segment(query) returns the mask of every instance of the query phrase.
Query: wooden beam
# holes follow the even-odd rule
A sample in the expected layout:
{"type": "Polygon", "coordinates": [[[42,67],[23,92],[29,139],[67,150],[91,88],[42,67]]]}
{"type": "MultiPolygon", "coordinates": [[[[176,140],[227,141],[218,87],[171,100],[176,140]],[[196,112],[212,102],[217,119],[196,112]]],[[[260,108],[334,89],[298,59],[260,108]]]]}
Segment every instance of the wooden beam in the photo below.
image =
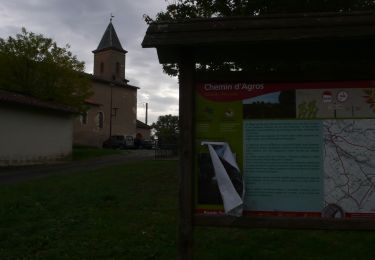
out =
{"type": "MultiPolygon", "coordinates": [[[[261,63],[265,61],[279,60],[285,60],[298,62],[317,59],[328,60],[343,60],[355,62],[359,60],[367,59],[373,61],[375,58],[375,53],[372,48],[375,44],[375,35],[373,38],[363,39],[327,39],[319,41],[317,40],[308,40],[271,41],[263,41],[256,43],[242,44],[244,43],[202,45],[196,46],[191,46],[191,53],[196,62],[233,62],[237,61],[253,63],[261,63]]],[[[157,47],[158,56],[160,63],[177,63],[179,46],[157,47]]]]}
{"type": "Polygon", "coordinates": [[[371,219],[335,219],[313,218],[294,218],[260,217],[242,217],[238,218],[226,216],[216,216],[196,215],[194,218],[194,224],[198,226],[216,226],[233,227],[256,228],[270,228],[293,229],[306,229],[329,230],[375,230],[375,220],[371,219]]]}
{"type": "Polygon", "coordinates": [[[252,71],[222,72],[218,71],[206,72],[196,72],[196,80],[203,82],[212,81],[235,82],[244,81],[242,82],[265,83],[269,83],[274,82],[278,83],[285,82],[295,82],[318,81],[346,81],[369,80],[374,80],[375,70],[375,66],[369,62],[358,63],[357,66],[354,64],[351,66],[344,66],[340,68],[333,66],[323,65],[319,68],[315,68],[308,70],[303,69],[299,70],[277,71],[252,71]]]}
{"type": "Polygon", "coordinates": [[[195,65],[191,58],[190,51],[181,49],[180,51],[179,74],[179,110],[180,136],[180,165],[179,194],[180,222],[179,225],[179,251],[180,259],[192,259],[193,231],[194,190],[194,179],[193,171],[194,167],[193,142],[194,123],[193,118],[194,112],[194,77],[195,65]]]}
{"type": "Polygon", "coordinates": [[[208,44],[212,45],[221,44],[233,45],[241,43],[251,43],[263,41],[293,40],[310,39],[318,39],[323,40],[332,38],[341,39],[346,39],[362,37],[371,37],[375,35],[375,15],[372,13],[359,13],[355,15],[349,13],[345,14],[339,14],[326,15],[315,14],[309,15],[304,14],[284,16],[272,16],[232,17],[182,20],[173,22],[167,22],[153,23],[149,26],[142,44],[143,47],[157,47],[177,45],[180,46],[195,46],[204,44],[208,44]]]}

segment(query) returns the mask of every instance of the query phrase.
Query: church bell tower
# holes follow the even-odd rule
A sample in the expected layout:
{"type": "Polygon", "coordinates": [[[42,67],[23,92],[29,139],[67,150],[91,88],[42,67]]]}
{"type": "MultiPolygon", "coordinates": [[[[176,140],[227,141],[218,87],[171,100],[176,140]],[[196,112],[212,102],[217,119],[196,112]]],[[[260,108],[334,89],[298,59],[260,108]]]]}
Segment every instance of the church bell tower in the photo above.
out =
{"type": "Polygon", "coordinates": [[[112,23],[112,16],[110,22],[107,27],[101,40],[96,50],[93,51],[94,55],[94,75],[95,77],[110,81],[125,81],[125,60],[127,51],[123,49],[119,39],[112,23]]]}

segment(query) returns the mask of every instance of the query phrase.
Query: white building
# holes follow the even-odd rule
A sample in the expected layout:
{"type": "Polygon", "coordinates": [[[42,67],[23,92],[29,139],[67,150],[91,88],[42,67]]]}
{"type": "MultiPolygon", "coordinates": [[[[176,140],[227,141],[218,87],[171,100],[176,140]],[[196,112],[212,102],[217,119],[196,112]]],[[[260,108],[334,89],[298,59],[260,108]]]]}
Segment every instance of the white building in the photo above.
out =
{"type": "Polygon", "coordinates": [[[71,156],[72,150],[73,121],[74,111],[70,108],[66,106],[50,102],[42,101],[35,98],[2,90],[0,90],[0,166],[24,165],[39,164],[51,162],[63,159],[71,156]]]}

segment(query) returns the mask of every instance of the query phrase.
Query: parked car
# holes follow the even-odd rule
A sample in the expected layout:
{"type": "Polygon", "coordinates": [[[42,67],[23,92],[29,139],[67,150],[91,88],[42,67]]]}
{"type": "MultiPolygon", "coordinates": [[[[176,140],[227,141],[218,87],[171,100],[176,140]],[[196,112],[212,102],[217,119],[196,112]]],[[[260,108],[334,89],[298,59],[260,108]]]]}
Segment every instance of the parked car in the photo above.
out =
{"type": "Polygon", "coordinates": [[[131,149],[135,148],[135,141],[133,137],[134,136],[125,136],[125,148],[127,149],[131,149]]]}
{"type": "Polygon", "coordinates": [[[116,135],[112,135],[111,137],[104,141],[102,146],[103,148],[122,149],[129,149],[134,148],[134,139],[132,136],[116,135]]]}
{"type": "Polygon", "coordinates": [[[126,147],[125,137],[122,135],[114,135],[108,138],[108,139],[104,141],[102,147],[104,148],[121,149],[125,149],[126,147]]]}
{"type": "Polygon", "coordinates": [[[139,148],[147,149],[151,149],[155,148],[155,144],[153,140],[142,140],[141,147],[139,148]]]}

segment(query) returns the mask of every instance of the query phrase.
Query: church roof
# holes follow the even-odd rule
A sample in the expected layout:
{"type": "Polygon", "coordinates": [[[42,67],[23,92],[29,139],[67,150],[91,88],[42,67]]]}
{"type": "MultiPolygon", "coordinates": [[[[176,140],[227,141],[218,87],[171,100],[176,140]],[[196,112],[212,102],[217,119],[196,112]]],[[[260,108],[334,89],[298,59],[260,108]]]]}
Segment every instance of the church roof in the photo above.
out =
{"type": "Polygon", "coordinates": [[[127,53],[127,51],[123,49],[123,48],[117,35],[113,25],[112,22],[110,22],[96,50],[93,51],[93,53],[95,53],[107,50],[116,50],[125,53],[127,53]]]}

